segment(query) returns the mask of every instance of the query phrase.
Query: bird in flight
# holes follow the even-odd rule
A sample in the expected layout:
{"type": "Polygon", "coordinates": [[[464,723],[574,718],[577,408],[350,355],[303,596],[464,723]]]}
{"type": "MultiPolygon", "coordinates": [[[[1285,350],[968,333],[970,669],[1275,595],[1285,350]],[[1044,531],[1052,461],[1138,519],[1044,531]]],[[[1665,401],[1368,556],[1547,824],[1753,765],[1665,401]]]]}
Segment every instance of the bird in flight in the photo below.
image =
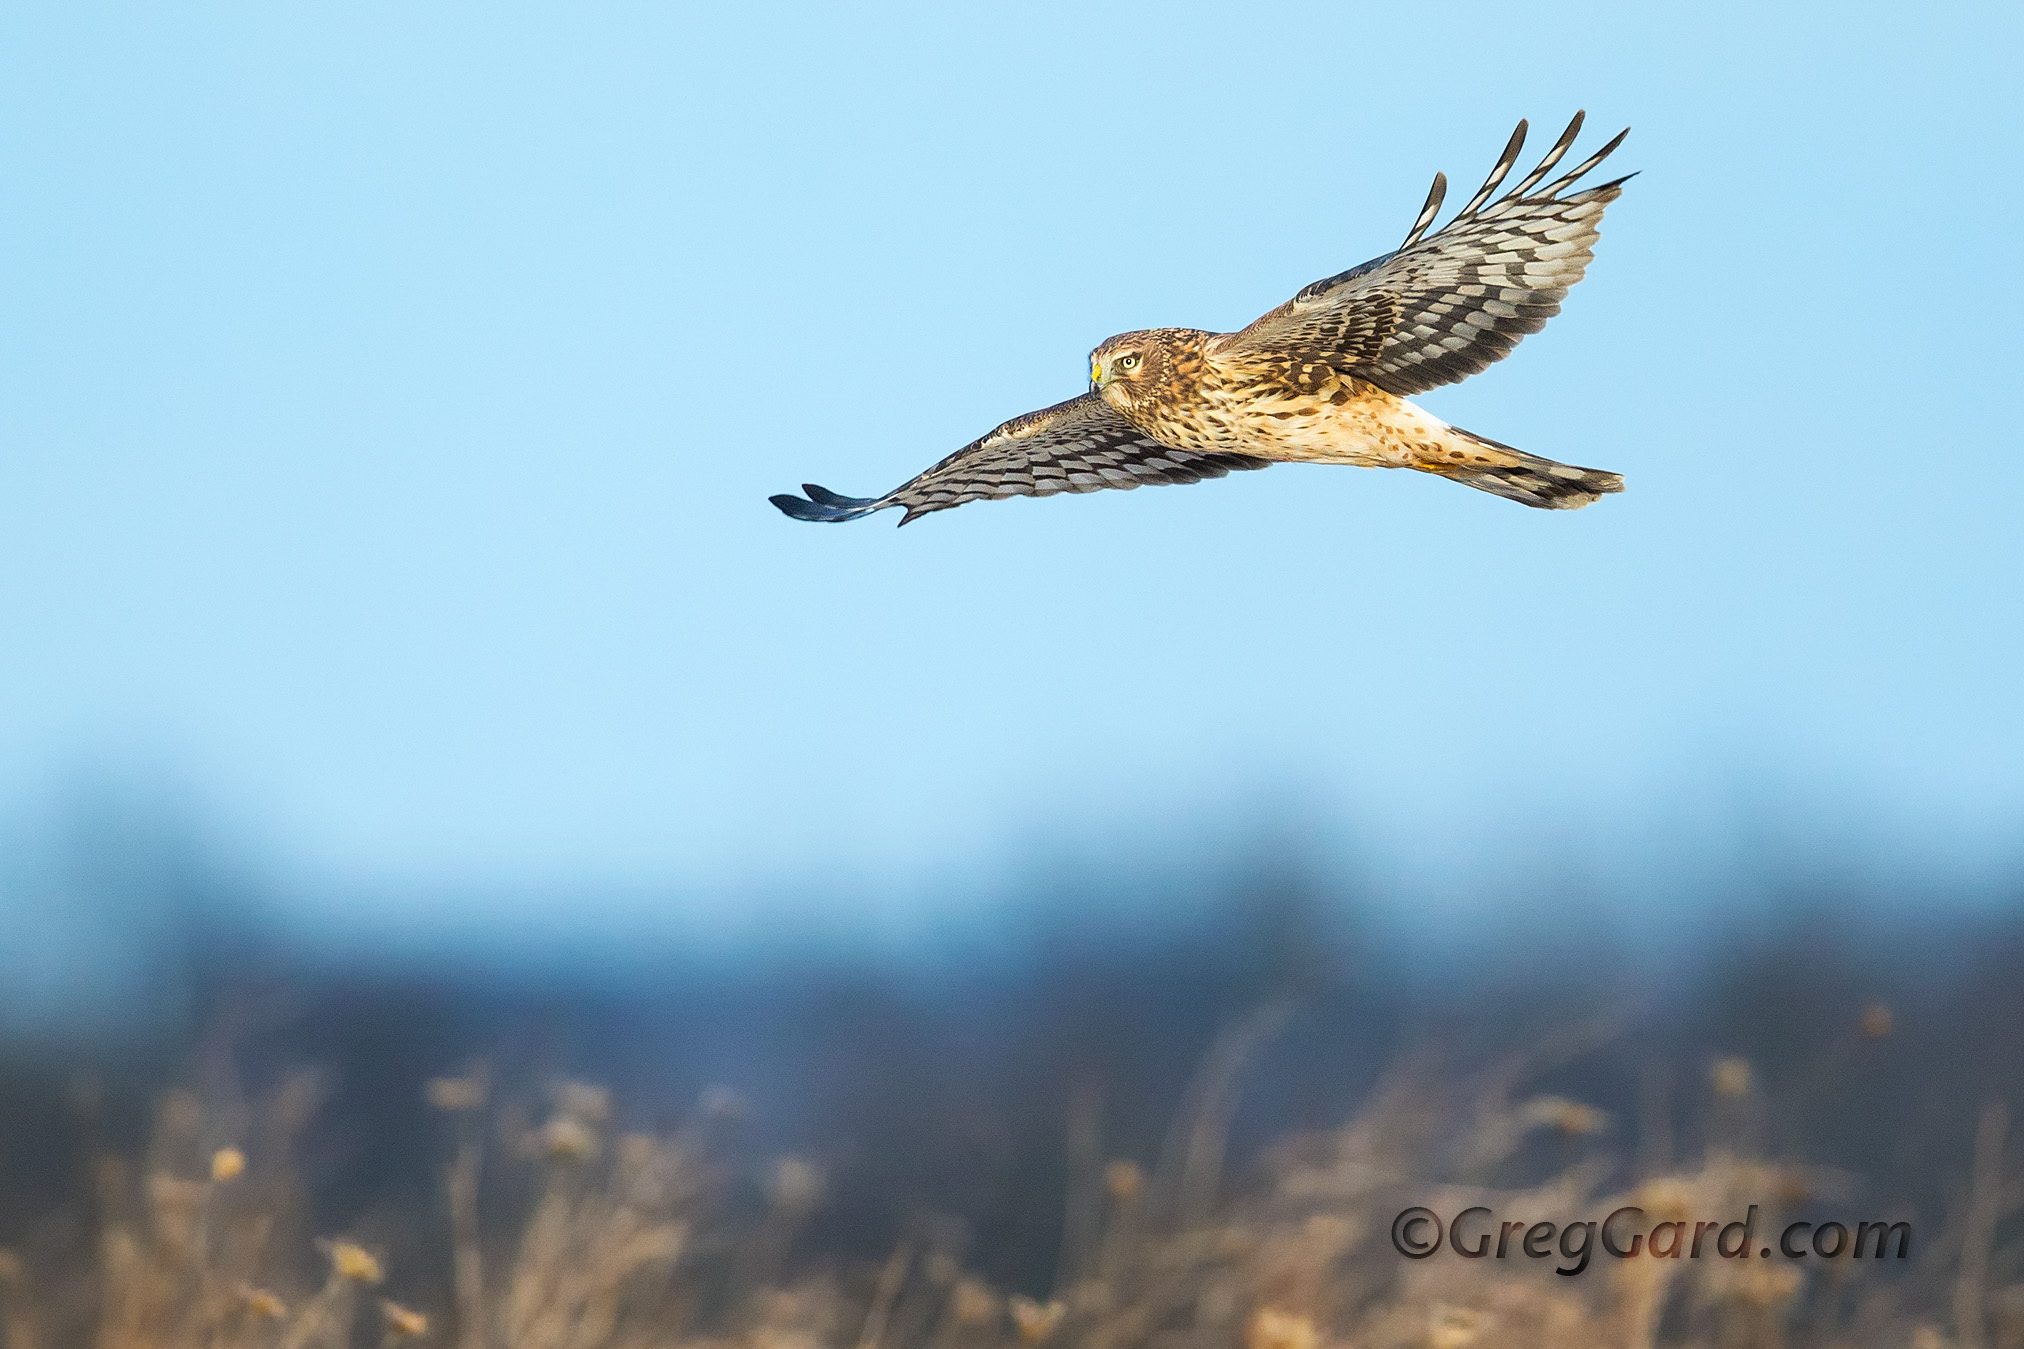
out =
{"type": "Polygon", "coordinates": [[[1449,425],[1407,398],[1469,376],[1507,355],[1523,335],[1541,329],[1590,262],[1602,214],[1630,175],[1562,196],[1618,147],[1627,129],[1569,172],[1539,187],[1572,147],[1585,117],[1579,111],[1550,151],[1513,190],[1492,200],[1522,151],[1528,125],[1521,120],[1480,190],[1442,229],[1428,233],[1445,196],[1446,176],[1437,173],[1424,206],[1399,249],[1316,282],[1237,333],[1157,328],[1112,336],[1090,353],[1090,391],[1060,404],[1012,419],[884,496],[852,499],[808,483],[805,497],[774,495],[771,502],[795,519],[838,523],[894,506],[905,508],[901,523],[975,500],[1193,482],[1281,462],[1317,462],[1426,471],[1533,507],[1573,510],[1624,488],[1620,474],[1554,462],[1449,425]]]}

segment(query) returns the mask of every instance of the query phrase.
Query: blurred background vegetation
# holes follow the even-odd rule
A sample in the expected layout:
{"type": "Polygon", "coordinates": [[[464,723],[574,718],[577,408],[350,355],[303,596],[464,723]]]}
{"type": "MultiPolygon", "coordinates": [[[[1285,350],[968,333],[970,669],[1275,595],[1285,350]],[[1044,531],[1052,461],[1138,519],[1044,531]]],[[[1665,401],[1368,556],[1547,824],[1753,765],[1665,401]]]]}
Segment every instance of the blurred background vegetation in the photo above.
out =
{"type": "Polygon", "coordinates": [[[281,893],[157,815],[99,807],[11,858],[0,1067],[0,1243],[15,1274],[16,1343],[365,1343],[415,1325],[460,1344],[649,1344],[805,1334],[818,1343],[1018,1341],[1467,1343],[1496,1325],[1496,1342],[1892,1343],[2013,1344],[2024,1331],[2024,1259],[2006,1111],[2024,1089],[2024,910],[2017,882],[1939,885],[1755,856],[1690,881],[1701,926],[1642,928],[1592,881],[1534,882],[1467,932],[1428,922],[1316,846],[1267,835],[1200,849],[1184,869],[1153,846],[1034,871],[962,920],[876,943],[788,934],[704,948],[671,932],[549,922],[524,940],[485,927],[399,930],[380,903],[348,914],[341,897],[281,893]],[[1382,1237],[1396,1207],[1465,1193],[1570,1218],[1663,1183],[1709,1218],[1755,1203],[1817,1221],[1910,1217],[1918,1235],[1907,1268],[1787,1269],[1776,1286],[1725,1286],[1718,1270],[1642,1292],[1604,1268],[1573,1282],[1401,1261],[1382,1237]],[[615,1223],[660,1254],[617,1260],[610,1326],[579,1307],[550,1341],[528,1320],[569,1282],[530,1241],[578,1252],[615,1223]],[[457,1165],[468,1168],[470,1242],[495,1254],[459,1317],[457,1165]],[[1319,1263],[1299,1278],[1201,1236],[1211,1230],[1290,1242],[1319,1263]],[[354,1248],[378,1272],[372,1284],[315,1271],[354,1248]],[[684,1177],[652,1204],[625,1198],[655,1166],[684,1177]],[[217,1226],[174,1236],[216,1189],[217,1226]],[[138,1304],[118,1303],[144,1267],[160,1285],[138,1304]],[[1126,1233],[1118,1204],[1144,1187],[1148,1203],[1126,1233]],[[256,1292],[287,1308],[265,1319],[246,1309],[256,1292]]]}

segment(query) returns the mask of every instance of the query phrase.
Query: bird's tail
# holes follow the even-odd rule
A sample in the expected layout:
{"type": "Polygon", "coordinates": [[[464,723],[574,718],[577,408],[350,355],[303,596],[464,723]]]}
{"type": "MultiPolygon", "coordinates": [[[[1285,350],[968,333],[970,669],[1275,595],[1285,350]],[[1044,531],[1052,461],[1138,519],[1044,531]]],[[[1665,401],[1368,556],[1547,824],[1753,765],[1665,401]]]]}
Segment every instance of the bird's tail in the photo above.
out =
{"type": "Polygon", "coordinates": [[[1448,427],[1444,443],[1412,466],[1532,507],[1547,509],[1578,509],[1597,501],[1601,495],[1625,490],[1621,474],[1560,463],[1523,452],[1456,427],[1448,427]]]}

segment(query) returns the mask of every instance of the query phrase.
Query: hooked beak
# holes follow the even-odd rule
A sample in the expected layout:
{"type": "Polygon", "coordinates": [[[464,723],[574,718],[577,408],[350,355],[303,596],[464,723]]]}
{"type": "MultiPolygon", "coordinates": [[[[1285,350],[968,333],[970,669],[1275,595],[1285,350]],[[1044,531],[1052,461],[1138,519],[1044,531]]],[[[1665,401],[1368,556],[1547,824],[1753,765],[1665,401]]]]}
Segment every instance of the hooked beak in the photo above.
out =
{"type": "Polygon", "coordinates": [[[1101,391],[1105,385],[1101,363],[1097,358],[1091,357],[1090,378],[1093,390],[1101,391]]]}

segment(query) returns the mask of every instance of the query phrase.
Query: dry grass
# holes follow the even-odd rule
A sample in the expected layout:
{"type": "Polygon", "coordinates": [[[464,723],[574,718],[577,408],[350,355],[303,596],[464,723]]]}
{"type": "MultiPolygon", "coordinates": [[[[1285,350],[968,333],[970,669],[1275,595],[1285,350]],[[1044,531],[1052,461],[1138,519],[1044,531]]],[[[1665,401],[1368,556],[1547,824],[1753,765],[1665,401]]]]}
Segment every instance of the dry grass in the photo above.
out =
{"type": "Polygon", "coordinates": [[[1995,1236],[2016,1195],[2005,1186],[2007,1117],[1995,1106],[1981,1120],[1967,1201],[1947,1233],[1924,1232],[1906,1265],[1784,1260],[1596,1260],[1576,1278],[1553,1274],[1557,1261],[1402,1260],[1389,1245],[1391,1215],[1413,1203],[1448,1214],[1477,1203],[1514,1218],[1586,1219],[1635,1202],[1655,1221],[1737,1215],[1757,1203],[1771,1232],[1840,1181],[1752,1158],[1741,1147],[1756,1086],[1747,1063],[1717,1062],[1707,1087],[1711,1143],[1696,1156],[1624,1183],[1613,1122],[1589,1105],[1526,1092],[1536,1059],[1461,1081],[1420,1066],[1401,1067],[1346,1126],[1285,1141],[1234,1182],[1223,1174],[1224,1140],[1245,1055],[1276,1023],[1270,1010],[1231,1030],[1210,1053],[1166,1153],[1149,1167],[1100,1157],[1069,1204],[1060,1276],[1048,1299],[1011,1295],[970,1273],[931,1223],[864,1269],[795,1250],[797,1233],[825,1190],[821,1170],[793,1157],[774,1163],[748,1206],[708,1141],[724,1101],[708,1098],[690,1124],[668,1136],[619,1133],[603,1090],[559,1083],[533,1114],[502,1107],[479,1072],[425,1085],[445,1131],[441,1207],[409,1218],[415,1233],[439,1233],[435,1270],[403,1271],[366,1239],[309,1232],[294,1143],[318,1103],[315,1078],[303,1076],[256,1106],[219,1106],[182,1093],[164,1100],[145,1156],[99,1163],[90,1268],[70,1268],[0,1250],[0,1347],[15,1349],[333,1349],[408,1342],[479,1349],[989,1349],[1039,1345],[1245,1349],[1708,1346],[1723,1349],[1872,1345],[1908,1349],[2007,1349],[2024,1344],[2024,1287],[1999,1287],[1997,1272],[2017,1267],[1995,1236]],[[440,1305],[408,1307],[388,1290],[441,1287],[440,1305]]]}

